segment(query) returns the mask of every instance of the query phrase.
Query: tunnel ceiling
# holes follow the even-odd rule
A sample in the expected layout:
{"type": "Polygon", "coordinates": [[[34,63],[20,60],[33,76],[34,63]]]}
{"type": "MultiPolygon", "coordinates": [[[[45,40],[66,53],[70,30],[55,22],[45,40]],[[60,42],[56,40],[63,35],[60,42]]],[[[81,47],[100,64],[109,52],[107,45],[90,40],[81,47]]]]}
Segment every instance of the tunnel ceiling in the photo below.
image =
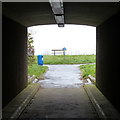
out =
{"type": "MultiPolygon", "coordinates": [[[[65,2],[63,3],[64,11],[65,24],[75,24],[88,25],[97,26],[101,24],[103,22],[108,19],[113,15],[120,11],[120,7],[118,2],[96,2],[65,2]]],[[[47,2],[4,2],[2,5],[3,9],[2,10],[3,15],[4,15],[27,27],[35,25],[55,24],[56,24],[52,10],[49,3],[47,2]]]]}

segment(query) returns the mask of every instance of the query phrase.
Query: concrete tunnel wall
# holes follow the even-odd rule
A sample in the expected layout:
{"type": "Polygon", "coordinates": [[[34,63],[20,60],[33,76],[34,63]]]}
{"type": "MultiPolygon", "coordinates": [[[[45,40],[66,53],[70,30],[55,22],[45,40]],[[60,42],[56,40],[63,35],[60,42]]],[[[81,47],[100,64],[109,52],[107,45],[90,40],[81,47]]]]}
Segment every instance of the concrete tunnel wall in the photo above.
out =
{"type": "Polygon", "coordinates": [[[97,66],[96,65],[97,71],[97,75],[96,73],[97,79],[96,77],[97,82],[97,86],[102,92],[111,102],[120,112],[120,95],[119,91],[120,87],[120,76],[119,69],[120,55],[119,51],[120,53],[120,13],[118,13],[100,25],[96,28],[96,38],[97,36],[96,48],[97,66]]]}
{"type": "Polygon", "coordinates": [[[6,104],[8,104],[10,100],[11,100],[22,90],[27,86],[27,28],[16,22],[4,16],[2,18],[2,29],[3,53],[3,67],[2,65],[3,71],[2,89],[2,104],[3,108],[6,104]]]}
{"type": "MultiPolygon", "coordinates": [[[[3,107],[8,104],[10,100],[11,100],[21,91],[27,86],[27,28],[24,26],[4,16],[3,17],[3,23],[2,21],[3,26],[2,30],[3,36],[2,35],[3,41],[3,79],[2,86],[3,92],[2,90],[3,103],[3,107]]],[[[97,47],[96,53],[97,55],[97,86],[102,92],[112,103],[114,105],[120,110],[119,104],[120,98],[120,94],[118,93],[119,89],[119,82],[120,84],[119,77],[119,67],[118,67],[120,55],[119,52],[119,48],[120,48],[119,44],[120,32],[119,34],[120,25],[119,20],[120,22],[120,13],[118,13],[97,27],[96,31],[97,33],[97,43],[96,41],[97,47]]]]}

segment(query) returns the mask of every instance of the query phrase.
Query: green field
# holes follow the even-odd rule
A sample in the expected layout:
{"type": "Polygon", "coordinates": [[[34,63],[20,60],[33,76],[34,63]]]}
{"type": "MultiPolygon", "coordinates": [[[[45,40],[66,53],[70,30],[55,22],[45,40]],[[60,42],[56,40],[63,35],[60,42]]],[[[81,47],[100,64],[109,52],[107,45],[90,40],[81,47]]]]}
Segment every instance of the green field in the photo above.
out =
{"type": "MultiPolygon", "coordinates": [[[[65,55],[67,56],[61,55],[54,55],[56,56],[50,55],[45,55],[43,56],[44,64],[76,64],[91,63],[95,63],[96,61],[96,55],[65,55]]],[[[36,60],[35,64],[36,62],[37,64],[37,56],[35,56],[36,60]]]]}
{"type": "Polygon", "coordinates": [[[89,74],[90,75],[94,77],[96,77],[96,64],[89,64],[85,65],[80,65],[80,70],[82,71],[82,75],[84,78],[88,78],[89,74]]]}
{"type": "MultiPolygon", "coordinates": [[[[43,56],[44,64],[52,64],[50,65],[55,64],[80,64],[91,63],[95,63],[96,61],[96,56],[94,55],[65,55],[67,56],[59,55],[54,56],[52,55],[45,55],[43,56]]],[[[48,67],[43,65],[43,66],[38,65],[37,58],[37,56],[35,56],[35,61],[32,65],[28,66],[28,75],[35,75],[38,79],[47,71],[48,67]]],[[[91,76],[95,77],[95,65],[81,65],[80,68],[82,71],[84,79],[85,78],[89,75],[93,75],[91,76]]]]}

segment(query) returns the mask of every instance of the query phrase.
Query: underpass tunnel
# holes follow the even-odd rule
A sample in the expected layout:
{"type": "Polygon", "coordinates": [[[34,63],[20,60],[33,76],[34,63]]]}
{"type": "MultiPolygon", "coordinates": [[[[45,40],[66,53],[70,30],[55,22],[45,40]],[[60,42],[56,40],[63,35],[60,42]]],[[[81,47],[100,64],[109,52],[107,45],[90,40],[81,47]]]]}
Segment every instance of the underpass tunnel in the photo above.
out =
{"type": "MultiPolygon", "coordinates": [[[[64,20],[65,24],[71,24],[88,25],[96,27],[96,64],[96,85],[118,110],[120,111],[120,107],[119,103],[120,99],[119,88],[120,81],[119,80],[119,60],[120,56],[119,51],[119,40],[120,36],[119,32],[120,26],[120,7],[119,2],[108,2],[103,3],[103,2],[98,3],[86,2],[88,3],[80,2],[67,2],[63,3],[64,13],[64,20]]],[[[2,90],[3,108],[16,96],[27,86],[27,31],[27,27],[37,25],[56,24],[53,12],[51,8],[50,3],[46,2],[27,2],[2,2],[2,28],[3,50],[3,71],[2,90]]]]}

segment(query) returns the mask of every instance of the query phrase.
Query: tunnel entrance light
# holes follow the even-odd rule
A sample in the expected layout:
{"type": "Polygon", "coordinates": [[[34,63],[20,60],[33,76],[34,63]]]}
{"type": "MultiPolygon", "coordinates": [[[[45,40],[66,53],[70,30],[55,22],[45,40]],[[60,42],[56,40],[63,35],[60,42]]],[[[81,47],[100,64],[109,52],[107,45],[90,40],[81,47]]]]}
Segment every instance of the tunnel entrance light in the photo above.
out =
{"type": "Polygon", "coordinates": [[[63,15],[59,16],[56,16],[55,14],[55,19],[58,25],[58,27],[64,27],[64,16],[63,15]]]}
{"type": "Polygon", "coordinates": [[[53,13],[57,24],[58,24],[58,27],[64,27],[64,15],[63,4],[62,0],[49,0],[53,13]]]}

